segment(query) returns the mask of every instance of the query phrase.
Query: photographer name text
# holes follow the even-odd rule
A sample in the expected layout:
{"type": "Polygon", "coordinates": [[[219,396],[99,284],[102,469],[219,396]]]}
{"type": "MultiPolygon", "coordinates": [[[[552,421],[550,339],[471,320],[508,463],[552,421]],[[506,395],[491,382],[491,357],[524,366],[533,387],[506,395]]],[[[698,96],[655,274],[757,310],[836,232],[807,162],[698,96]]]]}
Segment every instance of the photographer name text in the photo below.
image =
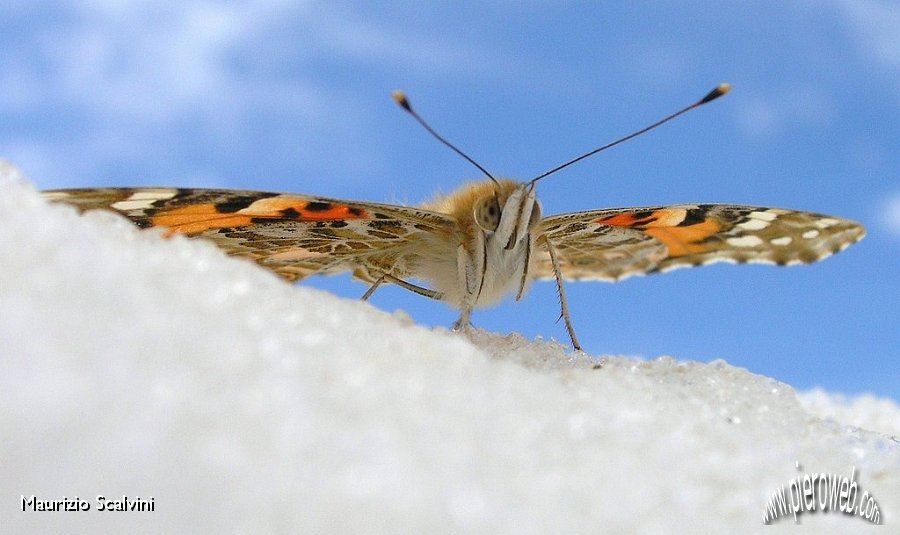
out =
{"type": "Polygon", "coordinates": [[[34,495],[26,496],[21,494],[21,503],[22,511],[47,512],[80,512],[94,510],[98,511],[133,512],[155,512],[155,502],[153,497],[143,498],[139,496],[131,497],[125,495],[113,497],[108,497],[104,495],[97,495],[93,503],[75,496],[70,498],[65,496],[53,499],[40,499],[34,495]]]}

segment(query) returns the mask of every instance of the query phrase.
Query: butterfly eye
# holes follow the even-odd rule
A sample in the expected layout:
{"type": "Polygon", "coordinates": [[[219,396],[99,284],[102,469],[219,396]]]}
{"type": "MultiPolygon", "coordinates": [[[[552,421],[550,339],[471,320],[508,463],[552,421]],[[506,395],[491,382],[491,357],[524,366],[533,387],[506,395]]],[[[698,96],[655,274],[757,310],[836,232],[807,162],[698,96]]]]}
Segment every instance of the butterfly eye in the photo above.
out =
{"type": "Polygon", "coordinates": [[[487,231],[494,231],[498,228],[501,217],[501,209],[498,200],[493,196],[487,196],[480,199],[476,204],[474,208],[474,217],[476,222],[481,229],[487,231]]]}
{"type": "Polygon", "coordinates": [[[528,225],[528,230],[534,230],[539,223],[542,217],[540,204],[536,201],[533,206],[528,225]]]}

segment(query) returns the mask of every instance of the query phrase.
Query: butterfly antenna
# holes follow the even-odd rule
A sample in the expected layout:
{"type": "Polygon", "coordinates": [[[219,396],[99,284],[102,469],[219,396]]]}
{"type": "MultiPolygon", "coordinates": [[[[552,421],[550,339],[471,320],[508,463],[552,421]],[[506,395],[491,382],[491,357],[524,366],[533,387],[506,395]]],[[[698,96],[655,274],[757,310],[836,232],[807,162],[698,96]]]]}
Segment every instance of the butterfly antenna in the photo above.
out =
{"type": "Polygon", "coordinates": [[[643,134],[664,124],[676,118],[685,113],[712,101],[729,92],[731,88],[730,84],[726,83],[722,83],[715,88],[698,101],[652,124],[630,134],[577,157],[562,164],[538,176],[529,182],[533,184],[539,180],[586,158],[643,134]]]}
{"type": "Polygon", "coordinates": [[[405,94],[401,91],[397,90],[391,94],[396,103],[402,107],[407,112],[434,137],[476,167],[496,184],[499,185],[497,179],[482,166],[470,157],[440,135],[412,108],[405,94]]]}

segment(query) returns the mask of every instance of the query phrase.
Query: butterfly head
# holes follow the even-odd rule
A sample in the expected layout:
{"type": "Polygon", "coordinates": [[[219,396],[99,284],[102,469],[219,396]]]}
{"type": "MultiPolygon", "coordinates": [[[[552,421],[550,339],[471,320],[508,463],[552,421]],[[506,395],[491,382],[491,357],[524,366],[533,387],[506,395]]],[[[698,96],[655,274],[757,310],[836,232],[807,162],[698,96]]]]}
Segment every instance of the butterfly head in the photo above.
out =
{"type": "Polygon", "coordinates": [[[507,251],[515,249],[527,239],[540,220],[541,210],[534,189],[534,183],[519,183],[507,180],[492,182],[486,182],[472,204],[472,216],[476,225],[485,236],[487,242],[492,242],[507,251]]]}

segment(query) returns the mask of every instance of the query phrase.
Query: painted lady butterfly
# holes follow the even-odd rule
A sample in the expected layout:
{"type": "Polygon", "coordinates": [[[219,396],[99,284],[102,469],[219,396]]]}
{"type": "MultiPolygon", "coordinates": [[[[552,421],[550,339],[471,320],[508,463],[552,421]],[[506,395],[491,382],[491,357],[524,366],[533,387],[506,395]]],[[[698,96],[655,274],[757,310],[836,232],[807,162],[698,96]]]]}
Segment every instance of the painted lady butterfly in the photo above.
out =
{"type": "MultiPolygon", "coordinates": [[[[315,274],[331,274],[348,271],[371,286],[362,298],[367,299],[381,283],[394,283],[423,296],[444,301],[461,311],[456,328],[468,328],[472,309],[494,304],[513,291],[520,299],[532,279],[555,279],[560,296],[562,313],[574,348],[580,349],[567,309],[563,280],[619,280],[627,277],[719,262],[759,262],[786,265],[819,261],[863,238],[863,226],[848,220],[808,212],[762,207],[710,204],[605,209],[543,217],[535,193],[535,182],[556,170],[656,126],[725,93],[729,87],[723,84],[698,102],[638,132],[575,159],[527,182],[490,178],[481,182],[466,184],[453,194],[417,208],[289,194],[232,190],[164,188],[112,188],[45,191],[45,198],[74,205],[81,210],[110,209],[123,214],[141,228],[164,227],[166,236],[181,235],[210,239],[230,255],[250,258],[290,282],[315,274]],[[427,288],[409,280],[425,281],[427,288]]],[[[460,152],[431,130],[399,93],[396,100],[442,142],[460,152]]]]}

